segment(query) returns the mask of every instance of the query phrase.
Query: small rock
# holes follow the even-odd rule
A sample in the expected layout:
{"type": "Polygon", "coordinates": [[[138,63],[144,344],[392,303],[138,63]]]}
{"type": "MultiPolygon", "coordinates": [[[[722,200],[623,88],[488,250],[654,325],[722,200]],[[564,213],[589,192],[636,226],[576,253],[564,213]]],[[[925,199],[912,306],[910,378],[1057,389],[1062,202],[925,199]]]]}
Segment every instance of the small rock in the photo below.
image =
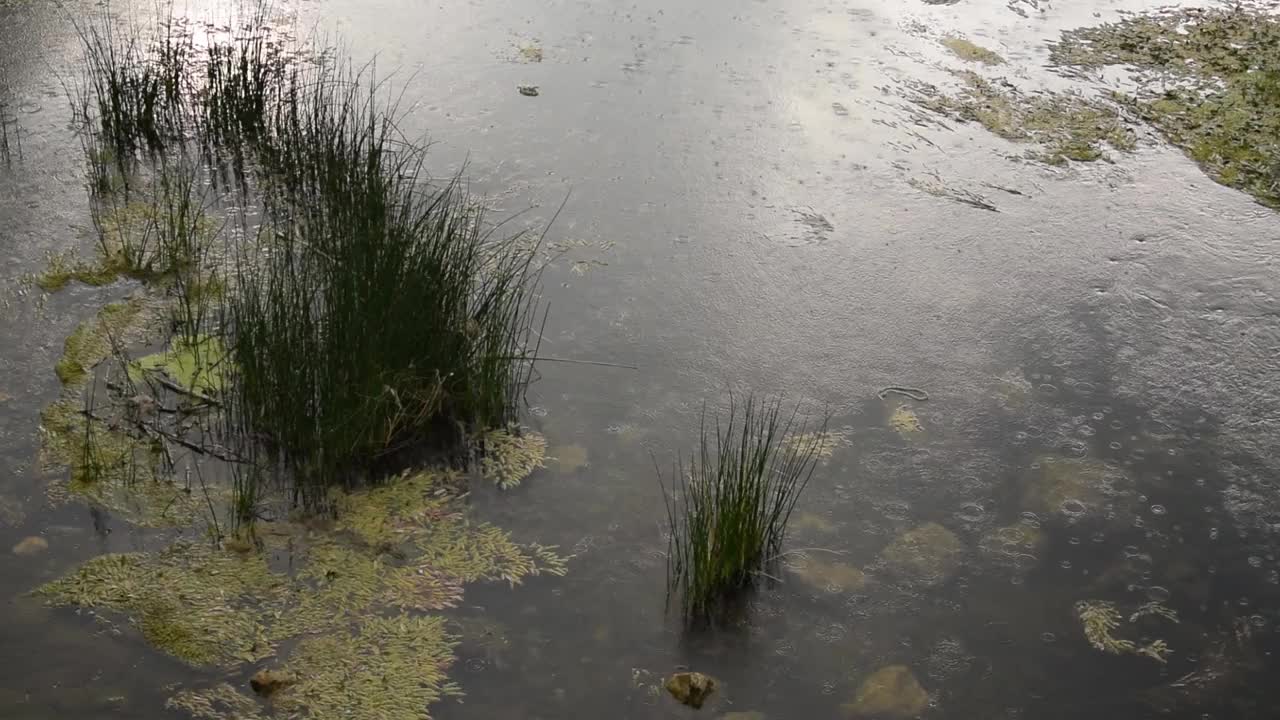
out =
{"type": "Polygon", "coordinates": [[[889,571],[900,578],[926,586],[939,585],[952,577],[958,570],[964,554],[964,545],[955,534],[936,523],[927,523],[901,535],[880,553],[889,571]]]}
{"type": "Polygon", "coordinates": [[[681,672],[673,674],[664,685],[670,694],[682,703],[696,709],[701,708],[707,697],[715,691],[717,682],[711,677],[699,672],[681,672]]]}
{"type": "Polygon", "coordinates": [[[835,563],[811,556],[802,564],[791,570],[803,581],[816,589],[829,592],[856,592],[862,590],[866,583],[865,575],[861,570],[845,563],[835,563]]]}
{"type": "Polygon", "coordinates": [[[290,673],[267,669],[262,669],[252,676],[250,683],[253,690],[262,697],[269,697],[276,692],[294,683],[296,678],[290,673]]]}
{"type": "Polygon", "coordinates": [[[539,87],[534,85],[521,85],[517,88],[520,95],[531,97],[536,97],[540,94],[539,87]]]}
{"type": "Polygon", "coordinates": [[[25,538],[13,546],[12,551],[15,555],[28,556],[37,554],[46,551],[49,546],[48,542],[44,538],[36,536],[30,536],[25,538]]]}
{"type": "Polygon", "coordinates": [[[860,686],[853,702],[843,706],[846,716],[852,718],[887,718],[902,719],[914,717],[924,710],[928,703],[928,695],[908,668],[902,664],[882,668],[871,675],[860,686]]]}

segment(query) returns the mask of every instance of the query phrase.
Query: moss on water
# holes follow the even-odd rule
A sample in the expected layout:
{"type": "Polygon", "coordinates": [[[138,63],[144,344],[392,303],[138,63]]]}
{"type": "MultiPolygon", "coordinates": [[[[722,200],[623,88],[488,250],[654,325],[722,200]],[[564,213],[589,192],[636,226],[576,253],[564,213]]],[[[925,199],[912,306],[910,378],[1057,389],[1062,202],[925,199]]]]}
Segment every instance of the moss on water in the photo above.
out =
{"type": "Polygon", "coordinates": [[[142,298],[134,298],[127,301],[107,305],[93,318],[80,324],[65,341],[63,354],[55,366],[55,372],[64,386],[78,386],[84,383],[91,368],[109,356],[112,350],[112,340],[121,341],[126,337],[126,332],[143,317],[147,302],[142,298]]]}
{"type": "Polygon", "coordinates": [[[1137,72],[1140,87],[1134,94],[1118,96],[1130,104],[1171,143],[1183,149],[1214,181],[1249,193],[1265,205],[1280,209],[1280,20],[1265,4],[1240,3],[1220,8],[1170,8],[1126,17],[1120,22],[1068,31],[1051,48],[1051,61],[1059,66],[1093,68],[1111,65],[1127,65],[1137,72]]]}
{"type": "Polygon", "coordinates": [[[212,394],[221,390],[225,380],[227,354],[219,338],[200,334],[192,342],[178,337],[169,349],[142,357],[129,364],[129,376],[136,381],[141,381],[148,372],[160,372],[181,387],[201,393],[212,394]]]}
{"type": "Polygon", "coordinates": [[[1041,149],[1025,153],[1026,158],[1052,165],[1062,165],[1070,161],[1088,162],[1108,158],[1107,148],[1128,153],[1136,148],[1136,139],[1115,108],[1070,92],[1059,93],[1041,92],[1029,96],[1004,80],[989,80],[971,71],[956,73],[963,86],[956,95],[947,95],[932,85],[917,85],[912,101],[931,112],[961,121],[978,123],[997,136],[1013,142],[1037,144],[1041,149]]]}
{"type": "Polygon", "coordinates": [[[977,62],[986,65],[997,65],[1005,63],[1004,58],[997,53],[960,37],[950,36],[940,40],[941,44],[953,53],[957,57],[968,62],[977,62]]]}

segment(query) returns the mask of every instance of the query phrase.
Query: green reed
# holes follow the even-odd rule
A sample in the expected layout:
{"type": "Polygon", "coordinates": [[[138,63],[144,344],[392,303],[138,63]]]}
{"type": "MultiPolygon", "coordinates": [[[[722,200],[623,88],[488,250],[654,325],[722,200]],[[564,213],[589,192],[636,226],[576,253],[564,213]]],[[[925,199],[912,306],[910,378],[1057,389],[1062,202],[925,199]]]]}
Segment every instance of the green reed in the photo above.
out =
{"type": "Polygon", "coordinates": [[[731,397],[727,420],[722,423],[718,416],[710,426],[704,409],[697,450],[686,464],[678,462],[670,494],[663,485],[670,529],[667,570],[668,600],[678,594],[685,619],[692,621],[714,620],[738,592],[750,587],[780,556],[789,518],[816,465],[820,433],[805,433],[803,425],[797,426],[798,406],[784,415],[780,400],[759,400],[750,394],[742,405],[731,397]]]}

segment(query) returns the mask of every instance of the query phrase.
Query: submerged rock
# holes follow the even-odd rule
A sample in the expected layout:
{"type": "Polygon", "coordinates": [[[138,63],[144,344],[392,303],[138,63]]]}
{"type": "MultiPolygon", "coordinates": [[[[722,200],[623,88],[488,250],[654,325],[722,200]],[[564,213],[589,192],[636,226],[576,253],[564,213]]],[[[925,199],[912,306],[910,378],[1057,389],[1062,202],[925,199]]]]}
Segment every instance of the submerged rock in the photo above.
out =
{"type": "Polygon", "coordinates": [[[817,589],[829,592],[852,592],[861,590],[866,584],[865,575],[862,570],[845,563],[831,562],[815,557],[810,557],[801,564],[788,567],[792,572],[807,584],[817,589]]]}
{"type": "Polygon", "coordinates": [[[49,545],[46,539],[36,536],[28,536],[13,546],[12,551],[15,555],[26,556],[34,555],[43,552],[48,549],[49,545]]]}
{"type": "Polygon", "coordinates": [[[964,545],[956,535],[937,523],[928,523],[902,534],[881,552],[881,557],[888,571],[899,578],[927,586],[938,585],[951,578],[958,571],[964,556],[964,545]]]}
{"type": "Polygon", "coordinates": [[[291,673],[268,669],[263,669],[254,674],[250,680],[250,685],[254,692],[263,697],[269,697],[276,692],[296,682],[296,678],[291,673]]]}
{"type": "Polygon", "coordinates": [[[1043,457],[1038,460],[1040,467],[1039,477],[1033,479],[1024,491],[1023,508],[1032,512],[1048,514],[1061,513],[1076,516],[1100,509],[1106,498],[1105,487],[1108,470],[1105,464],[1093,460],[1043,457]]]}
{"type": "Polygon", "coordinates": [[[715,690],[718,682],[713,678],[700,672],[680,672],[674,674],[666,681],[665,686],[669,693],[680,702],[696,709],[701,708],[705,701],[715,690]]]}
{"type": "Polygon", "coordinates": [[[843,706],[847,718],[911,718],[923,711],[928,704],[928,695],[911,671],[904,664],[883,667],[864,680],[857,692],[854,701],[843,706]]]}

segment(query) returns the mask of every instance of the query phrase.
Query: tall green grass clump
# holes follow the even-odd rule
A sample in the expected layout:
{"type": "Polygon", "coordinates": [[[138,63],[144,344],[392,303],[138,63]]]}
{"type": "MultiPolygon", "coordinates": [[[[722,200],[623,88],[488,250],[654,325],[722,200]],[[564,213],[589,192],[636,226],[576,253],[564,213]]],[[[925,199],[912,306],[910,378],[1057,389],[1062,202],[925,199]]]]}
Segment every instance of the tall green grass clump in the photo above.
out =
{"type": "Polygon", "coordinates": [[[690,621],[710,620],[740,591],[751,586],[780,557],[789,517],[815,469],[822,432],[805,434],[803,425],[797,427],[798,406],[784,416],[780,400],[766,401],[750,396],[740,406],[732,397],[726,422],[717,417],[710,428],[704,410],[697,452],[691,455],[687,468],[681,460],[675,470],[674,493],[664,492],[670,528],[668,563],[668,598],[679,594],[684,615],[690,621]]]}
{"type": "Polygon", "coordinates": [[[395,107],[360,72],[325,69],[295,80],[269,127],[270,137],[258,145],[264,218],[260,236],[238,260],[240,271],[229,300],[229,346],[236,376],[234,402],[240,425],[252,431],[293,478],[295,499],[311,507],[324,504],[326,487],[358,483],[383,459],[407,448],[450,448],[473,430],[504,426],[513,420],[534,359],[527,345],[534,315],[536,277],[530,250],[486,231],[481,209],[457,178],[435,187],[423,180],[423,149],[405,141],[395,129],[395,107]]]}

